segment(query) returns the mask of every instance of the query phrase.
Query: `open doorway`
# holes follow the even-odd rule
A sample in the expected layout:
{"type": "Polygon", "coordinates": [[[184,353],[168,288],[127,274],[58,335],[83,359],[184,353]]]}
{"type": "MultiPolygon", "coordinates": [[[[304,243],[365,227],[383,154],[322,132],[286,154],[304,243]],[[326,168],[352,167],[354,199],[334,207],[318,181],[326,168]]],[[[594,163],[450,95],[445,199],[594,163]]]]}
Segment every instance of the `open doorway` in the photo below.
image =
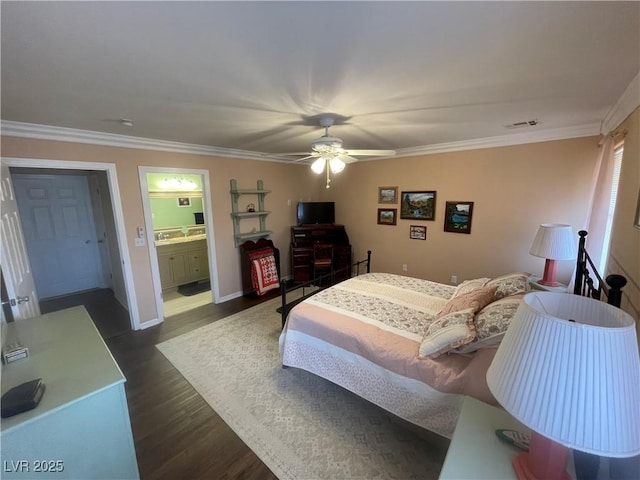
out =
{"type": "MultiPolygon", "coordinates": [[[[34,278],[36,284],[35,297],[42,299],[58,299],[85,292],[103,289],[113,291],[115,300],[128,314],[128,328],[139,329],[140,325],[136,303],[132,302],[133,288],[132,274],[124,234],[124,223],[114,164],[49,160],[2,158],[3,162],[8,168],[12,183],[26,181],[21,195],[16,195],[19,213],[26,208],[29,212],[32,245],[23,239],[24,244],[12,247],[25,251],[32,270],[40,272],[34,278]],[[67,182],[76,182],[83,189],[86,184],[86,196],[81,200],[70,198],[75,185],[67,182]],[[65,282],[50,282],[50,277],[61,272],[62,267],[67,268],[66,275],[73,281],[65,282]],[[54,256],[48,250],[47,242],[57,244],[54,256]],[[82,255],[76,255],[80,246],[86,247],[82,255]],[[70,249],[70,254],[60,254],[61,250],[70,249]],[[56,226],[65,233],[54,232],[56,226]],[[80,242],[77,246],[72,241],[80,242]]],[[[6,282],[14,281],[7,276],[6,282]]]]}
{"type": "Polygon", "coordinates": [[[219,296],[211,204],[209,189],[208,171],[202,170],[150,167],[139,167],[141,190],[147,194],[143,196],[146,235],[150,254],[155,293],[158,305],[162,305],[159,319],[185,312],[209,303],[217,303],[219,296]]]}

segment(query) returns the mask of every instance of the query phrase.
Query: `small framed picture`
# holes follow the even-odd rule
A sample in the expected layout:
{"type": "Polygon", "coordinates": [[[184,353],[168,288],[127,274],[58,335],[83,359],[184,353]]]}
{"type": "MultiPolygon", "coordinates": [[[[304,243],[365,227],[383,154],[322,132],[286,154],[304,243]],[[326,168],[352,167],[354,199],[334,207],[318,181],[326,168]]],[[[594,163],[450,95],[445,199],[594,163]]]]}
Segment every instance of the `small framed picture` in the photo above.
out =
{"type": "Polygon", "coordinates": [[[383,204],[396,204],[397,200],[398,186],[394,187],[378,187],[378,203],[383,204]]]}
{"type": "Polygon", "coordinates": [[[402,192],[400,202],[401,213],[400,217],[401,219],[424,220],[435,220],[435,213],[436,191],[408,191],[406,192],[402,192]]]}
{"type": "Polygon", "coordinates": [[[411,225],[410,228],[410,239],[426,240],[427,226],[411,225]]]}
{"type": "Polygon", "coordinates": [[[446,204],[445,210],[444,231],[449,232],[470,234],[474,202],[461,202],[447,201],[446,204]]]}
{"type": "Polygon", "coordinates": [[[188,197],[178,197],[177,199],[177,203],[178,207],[190,207],[191,205],[191,199],[188,197]]]}
{"type": "Polygon", "coordinates": [[[390,209],[378,208],[377,223],[381,225],[396,225],[397,213],[397,209],[390,209]]]}

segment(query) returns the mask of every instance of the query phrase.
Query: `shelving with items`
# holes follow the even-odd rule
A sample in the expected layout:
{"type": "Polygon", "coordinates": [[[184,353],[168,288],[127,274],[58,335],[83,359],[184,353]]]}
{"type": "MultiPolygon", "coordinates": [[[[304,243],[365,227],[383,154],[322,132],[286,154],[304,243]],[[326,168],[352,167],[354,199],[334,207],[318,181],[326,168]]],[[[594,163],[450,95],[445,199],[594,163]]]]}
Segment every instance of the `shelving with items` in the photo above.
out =
{"type": "Polygon", "coordinates": [[[266,229],[266,218],[271,212],[265,210],[264,199],[271,190],[264,190],[263,180],[257,180],[257,189],[238,189],[236,179],[230,179],[230,191],[232,206],[231,216],[233,221],[233,225],[235,245],[240,246],[244,241],[267,237],[273,232],[266,229]],[[241,221],[250,218],[258,219],[259,224],[258,228],[248,232],[241,232],[241,221]],[[241,211],[239,207],[239,197],[244,196],[256,196],[256,203],[253,202],[249,203],[246,209],[241,211]]]}

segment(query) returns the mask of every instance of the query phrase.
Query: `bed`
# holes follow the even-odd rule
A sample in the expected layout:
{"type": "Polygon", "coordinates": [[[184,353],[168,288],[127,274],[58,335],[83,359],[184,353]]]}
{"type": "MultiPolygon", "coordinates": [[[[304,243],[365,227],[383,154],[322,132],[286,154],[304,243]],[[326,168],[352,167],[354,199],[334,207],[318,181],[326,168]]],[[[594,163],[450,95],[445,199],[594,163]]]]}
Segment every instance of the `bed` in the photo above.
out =
{"type": "MultiPolygon", "coordinates": [[[[333,286],[304,295],[301,300],[292,303],[285,300],[293,291],[282,288],[283,316],[286,320],[280,338],[280,352],[283,366],[303,369],[333,382],[411,423],[448,438],[452,436],[464,396],[469,395],[491,404],[497,404],[486,384],[485,375],[503,335],[522,298],[530,290],[529,273],[514,272],[493,278],[477,278],[452,286],[396,274],[370,272],[370,254],[366,263],[367,273],[354,276],[333,286]]],[[[604,292],[609,300],[616,300],[614,290],[604,284],[596,272],[595,281],[583,241],[579,246],[580,287],[576,282],[576,293],[597,297],[604,292]]],[[[619,276],[614,276],[614,284],[620,285],[619,276]]]]}

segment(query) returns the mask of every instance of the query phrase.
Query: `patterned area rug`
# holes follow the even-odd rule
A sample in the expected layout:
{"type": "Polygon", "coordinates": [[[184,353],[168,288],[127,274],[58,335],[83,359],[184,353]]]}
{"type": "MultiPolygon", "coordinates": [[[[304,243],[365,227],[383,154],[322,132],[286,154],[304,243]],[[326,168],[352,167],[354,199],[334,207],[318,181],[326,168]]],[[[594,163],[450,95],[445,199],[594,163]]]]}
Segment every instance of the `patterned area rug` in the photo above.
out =
{"type": "Polygon", "coordinates": [[[444,449],[426,440],[379,408],[343,389],[315,375],[293,368],[282,368],[278,351],[278,339],[280,332],[280,316],[275,311],[280,299],[274,299],[160,344],[158,348],[234,431],[280,479],[437,479],[444,460],[444,449]]]}

